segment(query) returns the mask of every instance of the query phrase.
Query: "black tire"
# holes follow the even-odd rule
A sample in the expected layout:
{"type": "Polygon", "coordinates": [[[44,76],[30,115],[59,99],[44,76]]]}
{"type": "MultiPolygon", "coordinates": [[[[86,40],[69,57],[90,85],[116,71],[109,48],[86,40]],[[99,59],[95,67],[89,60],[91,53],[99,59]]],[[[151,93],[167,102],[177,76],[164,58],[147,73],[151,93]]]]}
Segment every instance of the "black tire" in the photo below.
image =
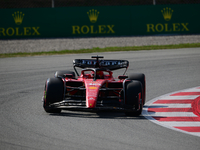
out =
{"type": "Polygon", "coordinates": [[[50,104],[64,100],[63,99],[63,94],[64,88],[63,81],[59,78],[51,78],[47,79],[47,80],[45,84],[44,95],[44,99],[43,106],[44,110],[48,113],[60,113],[61,111],[61,109],[56,109],[52,107],[50,107],[50,104]]]}
{"type": "Polygon", "coordinates": [[[55,76],[56,77],[60,77],[58,76],[64,77],[64,74],[72,74],[74,79],[75,77],[75,73],[73,71],[69,71],[65,70],[66,71],[56,71],[55,76]]]}
{"type": "Polygon", "coordinates": [[[124,113],[128,116],[137,116],[141,115],[143,107],[143,106],[142,102],[140,105],[139,94],[142,94],[142,86],[141,82],[135,80],[134,82],[134,80],[132,81],[127,83],[125,90],[126,105],[128,105],[136,109],[132,111],[128,111],[124,113]]]}
{"type": "Polygon", "coordinates": [[[146,98],[146,86],[145,75],[141,73],[132,73],[134,74],[130,74],[128,77],[128,79],[132,80],[136,80],[141,82],[143,91],[142,94],[143,106],[145,104],[146,98]]]}

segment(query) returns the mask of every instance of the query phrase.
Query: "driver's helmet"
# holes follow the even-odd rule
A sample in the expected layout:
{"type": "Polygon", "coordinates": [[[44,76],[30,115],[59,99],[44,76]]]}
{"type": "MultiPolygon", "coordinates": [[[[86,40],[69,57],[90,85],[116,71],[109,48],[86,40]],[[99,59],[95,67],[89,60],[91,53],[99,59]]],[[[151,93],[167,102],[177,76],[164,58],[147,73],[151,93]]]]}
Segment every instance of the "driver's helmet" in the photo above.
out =
{"type": "Polygon", "coordinates": [[[104,75],[103,71],[97,71],[96,74],[96,78],[99,79],[104,79],[104,75]]]}

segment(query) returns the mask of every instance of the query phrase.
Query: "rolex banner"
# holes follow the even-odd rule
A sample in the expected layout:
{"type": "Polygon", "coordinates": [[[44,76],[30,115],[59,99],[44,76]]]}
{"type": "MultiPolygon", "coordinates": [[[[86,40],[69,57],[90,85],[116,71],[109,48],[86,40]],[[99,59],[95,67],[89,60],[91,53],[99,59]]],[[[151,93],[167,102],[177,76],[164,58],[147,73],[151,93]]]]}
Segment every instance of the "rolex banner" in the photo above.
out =
{"type": "Polygon", "coordinates": [[[167,5],[145,6],[110,6],[88,7],[74,7],[52,8],[35,8],[13,9],[0,9],[0,39],[19,38],[41,38],[64,37],[82,37],[105,36],[121,36],[144,35],[154,35],[181,34],[200,34],[200,22],[199,18],[200,10],[200,4],[191,4],[189,5],[167,5]]]}
{"type": "Polygon", "coordinates": [[[131,17],[132,15],[131,24],[131,34],[134,35],[150,35],[155,34],[153,35],[160,34],[164,35],[169,34],[195,34],[200,33],[200,21],[198,15],[199,17],[200,11],[200,4],[190,4],[192,5],[186,4],[188,5],[165,5],[149,6],[145,6],[139,7],[142,9],[135,9],[131,10],[131,17]]]}

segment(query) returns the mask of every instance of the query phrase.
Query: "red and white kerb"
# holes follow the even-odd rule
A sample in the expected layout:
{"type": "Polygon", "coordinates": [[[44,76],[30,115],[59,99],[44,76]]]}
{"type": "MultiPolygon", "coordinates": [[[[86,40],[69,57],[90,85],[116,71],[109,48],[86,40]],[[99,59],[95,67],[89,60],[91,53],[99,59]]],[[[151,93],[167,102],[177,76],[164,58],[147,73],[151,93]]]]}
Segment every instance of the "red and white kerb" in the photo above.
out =
{"type": "Polygon", "coordinates": [[[142,113],[144,117],[156,123],[165,127],[186,133],[194,135],[200,137],[200,87],[196,87],[194,88],[188,89],[168,94],[154,99],[146,103],[142,113]]]}

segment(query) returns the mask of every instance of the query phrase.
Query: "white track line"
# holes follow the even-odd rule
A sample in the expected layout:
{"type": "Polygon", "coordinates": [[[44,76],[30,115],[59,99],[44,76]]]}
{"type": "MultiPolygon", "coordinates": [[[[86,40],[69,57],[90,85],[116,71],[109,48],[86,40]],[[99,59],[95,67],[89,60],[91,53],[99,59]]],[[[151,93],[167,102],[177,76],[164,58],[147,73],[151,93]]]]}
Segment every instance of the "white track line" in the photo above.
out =
{"type": "Polygon", "coordinates": [[[157,103],[155,104],[151,104],[151,107],[148,108],[191,108],[191,104],[161,104],[157,103]]]}
{"type": "Polygon", "coordinates": [[[194,126],[200,126],[200,122],[177,122],[173,121],[167,122],[169,121],[164,122],[163,120],[162,124],[174,127],[175,126],[184,127],[188,126],[189,127],[194,127],[192,126],[196,127],[194,126]]]}
{"type": "Polygon", "coordinates": [[[191,88],[193,89],[188,89],[181,91],[184,92],[200,92],[200,89],[196,88],[191,88]]]}
{"type": "MultiPolygon", "coordinates": [[[[160,97],[159,100],[165,100],[163,99],[172,100],[183,100],[192,99],[196,99],[199,95],[183,96],[171,96],[167,95],[169,96],[160,97]]],[[[178,93],[177,91],[176,93],[178,93]]],[[[171,93],[170,95],[172,95],[171,93]]]]}
{"type": "Polygon", "coordinates": [[[196,115],[192,112],[148,112],[149,115],[153,117],[199,117],[196,115]]]}

